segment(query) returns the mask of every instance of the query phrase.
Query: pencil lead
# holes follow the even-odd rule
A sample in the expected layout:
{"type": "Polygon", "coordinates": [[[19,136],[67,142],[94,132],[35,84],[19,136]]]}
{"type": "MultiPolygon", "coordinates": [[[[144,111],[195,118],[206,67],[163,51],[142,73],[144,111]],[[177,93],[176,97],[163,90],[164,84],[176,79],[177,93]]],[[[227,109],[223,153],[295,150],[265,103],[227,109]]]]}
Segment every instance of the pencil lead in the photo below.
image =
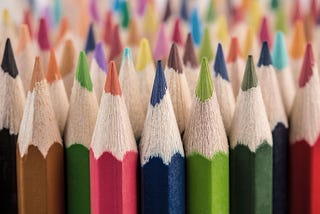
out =
{"type": "Polygon", "coordinates": [[[163,22],[167,22],[168,20],[171,16],[172,10],[171,12],[171,7],[170,0],[168,0],[166,6],[165,12],[163,18],[163,22]]]}
{"type": "Polygon", "coordinates": [[[314,36],[315,22],[313,18],[311,13],[310,13],[308,14],[304,17],[304,20],[305,34],[306,40],[307,42],[311,42],[311,44],[314,39],[314,36]]]}
{"type": "Polygon", "coordinates": [[[199,52],[199,61],[204,57],[206,57],[207,58],[209,62],[213,60],[213,53],[211,40],[210,35],[209,29],[210,28],[206,27],[203,36],[202,41],[199,52]]]}
{"type": "Polygon", "coordinates": [[[149,33],[153,33],[157,31],[158,27],[158,19],[157,14],[158,14],[156,10],[155,5],[150,1],[148,1],[143,19],[143,28],[145,32],[149,33]]]}
{"type": "Polygon", "coordinates": [[[279,8],[279,0],[271,0],[270,4],[271,8],[271,9],[275,10],[279,8]]]}
{"type": "Polygon", "coordinates": [[[275,29],[279,31],[281,31],[285,33],[287,32],[287,21],[285,12],[284,7],[280,6],[277,10],[276,12],[275,29]]]}
{"type": "Polygon", "coordinates": [[[201,60],[201,67],[199,76],[196,88],[196,95],[198,99],[202,102],[204,102],[208,99],[212,97],[214,88],[213,87],[213,83],[209,68],[208,61],[206,57],[203,57],[201,60]]]}
{"type": "Polygon", "coordinates": [[[157,59],[162,59],[167,57],[168,53],[169,46],[167,37],[165,33],[165,27],[163,23],[162,23],[160,27],[157,39],[154,50],[154,58],[157,59]]]}
{"type": "Polygon", "coordinates": [[[200,45],[202,36],[202,26],[198,12],[199,11],[195,8],[194,8],[191,15],[190,22],[191,28],[191,32],[193,40],[196,45],[200,45]]]}
{"type": "Polygon", "coordinates": [[[59,22],[60,23],[62,15],[62,9],[61,0],[54,0],[53,3],[52,9],[53,13],[54,23],[56,26],[59,22]]]}
{"type": "Polygon", "coordinates": [[[293,4],[292,16],[291,19],[292,23],[296,23],[297,21],[302,19],[303,15],[302,17],[301,5],[300,4],[300,0],[295,0],[295,2],[293,4]]]}
{"type": "Polygon", "coordinates": [[[259,36],[261,44],[265,41],[267,41],[270,46],[272,46],[271,36],[268,20],[266,16],[265,15],[262,19],[261,25],[260,27],[259,36]]]}
{"type": "Polygon", "coordinates": [[[46,77],[48,83],[52,83],[57,80],[59,80],[61,79],[61,75],[57,62],[54,49],[52,48],[51,47],[50,53],[50,57],[49,59],[47,72],[46,77]]]}
{"type": "Polygon", "coordinates": [[[28,26],[24,24],[22,24],[19,29],[19,36],[18,40],[17,53],[18,53],[23,50],[24,50],[27,44],[31,41],[30,34],[28,28],[28,26]]]}
{"type": "Polygon", "coordinates": [[[255,38],[255,35],[252,27],[250,25],[247,29],[245,40],[243,46],[243,51],[242,53],[244,58],[248,56],[250,53],[251,49],[253,45],[253,42],[255,38]]]}
{"type": "Polygon", "coordinates": [[[183,20],[187,21],[189,20],[189,16],[188,9],[187,0],[182,0],[181,5],[180,11],[180,15],[183,20]]]}
{"type": "Polygon", "coordinates": [[[76,75],[76,79],[82,87],[86,88],[88,91],[92,91],[92,83],[89,71],[89,68],[85,52],[81,51],[79,56],[77,68],[76,75]]]}
{"type": "Polygon", "coordinates": [[[313,54],[312,46],[309,42],[306,47],[302,66],[299,79],[299,87],[301,88],[305,86],[308,83],[310,79],[313,74],[313,69],[315,65],[314,55],[313,54]]]}
{"type": "Polygon", "coordinates": [[[139,43],[139,39],[140,37],[138,28],[136,19],[134,18],[133,17],[130,21],[129,27],[128,30],[127,45],[132,46],[138,45],[139,43]]]}
{"type": "Polygon", "coordinates": [[[123,1],[122,4],[121,9],[122,7],[121,12],[121,27],[125,29],[127,29],[129,25],[130,21],[130,15],[131,17],[130,12],[129,3],[127,1],[123,1]]]}
{"type": "Polygon", "coordinates": [[[245,70],[241,87],[242,91],[246,91],[254,87],[257,87],[258,85],[258,81],[255,69],[255,65],[254,64],[252,55],[249,55],[247,61],[246,67],[245,70]]]}
{"type": "Polygon", "coordinates": [[[140,42],[139,49],[137,57],[136,65],[136,69],[137,71],[141,71],[150,63],[152,63],[152,56],[150,47],[149,43],[147,39],[143,38],[140,42]]]}
{"type": "Polygon", "coordinates": [[[258,67],[271,65],[272,63],[271,57],[269,49],[269,46],[267,41],[264,41],[262,45],[262,47],[259,60],[258,63],[258,67]]]}
{"type": "Polygon", "coordinates": [[[179,52],[176,44],[174,42],[171,47],[171,48],[168,60],[168,66],[169,68],[173,68],[176,72],[181,73],[183,72],[182,65],[180,59],[179,52]]]}
{"type": "Polygon", "coordinates": [[[156,104],[159,104],[163,97],[166,93],[167,87],[166,81],[163,69],[161,60],[158,60],[157,65],[155,77],[153,86],[151,98],[150,102],[152,106],[156,106],[156,104]]]}
{"type": "Polygon", "coordinates": [[[304,49],[306,44],[305,34],[304,31],[303,22],[300,20],[298,20],[295,24],[293,35],[293,37],[290,50],[291,57],[295,59],[298,59],[302,57],[304,53],[304,49]]]}
{"type": "Polygon", "coordinates": [[[284,39],[284,36],[282,32],[277,32],[276,35],[275,42],[272,54],[272,60],[273,64],[276,69],[281,70],[287,66],[289,61],[286,47],[284,39]]]}
{"type": "Polygon", "coordinates": [[[137,3],[137,13],[140,17],[141,16],[144,14],[147,2],[147,0],[138,0],[137,3]]]}
{"type": "Polygon", "coordinates": [[[214,1],[212,0],[210,0],[209,3],[208,9],[206,15],[206,21],[209,23],[213,22],[215,18],[216,14],[214,3],[214,1]]]}
{"type": "Polygon", "coordinates": [[[6,25],[10,26],[11,24],[12,26],[12,20],[11,15],[8,9],[4,8],[6,9],[3,9],[2,14],[2,20],[5,24],[6,25]]]}
{"type": "Polygon", "coordinates": [[[33,36],[33,28],[32,21],[31,12],[29,9],[24,11],[23,23],[27,25],[28,27],[29,32],[30,36],[31,39],[33,36]]]}
{"type": "Polygon", "coordinates": [[[11,77],[15,78],[18,74],[18,71],[14,56],[14,55],[11,44],[9,37],[6,41],[5,47],[3,55],[2,64],[1,62],[1,67],[3,71],[8,73],[11,77]]]}
{"type": "Polygon", "coordinates": [[[188,33],[184,51],[183,60],[184,65],[189,65],[194,68],[198,67],[198,63],[197,59],[193,42],[191,33],[188,33]]]}
{"type": "Polygon", "coordinates": [[[118,95],[121,96],[122,94],[122,93],[118,77],[118,73],[116,67],[116,65],[114,61],[110,61],[108,65],[108,71],[105,86],[105,93],[109,93],[113,95],[114,96],[118,95]]]}
{"type": "Polygon", "coordinates": [[[235,62],[238,58],[239,57],[241,56],[241,52],[239,42],[237,37],[232,37],[231,40],[230,47],[227,60],[229,62],[235,62]]]}
{"type": "MultiPolygon", "coordinates": [[[[218,17],[217,24],[217,37],[218,41],[219,41],[223,43],[227,42],[229,33],[228,32],[228,26],[227,21],[225,16],[222,15],[218,17]]],[[[208,59],[209,61],[211,60],[209,59],[208,59]]]]}
{"type": "Polygon", "coordinates": [[[41,50],[48,50],[50,49],[49,34],[47,25],[46,20],[45,18],[40,18],[39,28],[38,33],[38,44],[41,50]]]}
{"type": "Polygon", "coordinates": [[[181,23],[179,18],[178,17],[175,21],[172,37],[172,42],[174,42],[178,45],[181,45],[182,47],[183,43],[183,42],[181,30],[181,23]]]}
{"type": "Polygon", "coordinates": [[[95,39],[93,27],[93,24],[91,23],[88,30],[87,38],[85,46],[85,53],[88,53],[94,51],[95,47],[95,42],[96,44],[95,39]]]}
{"type": "Polygon", "coordinates": [[[123,48],[119,31],[119,27],[120,26],[116,25],[113,30],[113,39],[111,45],[109,58],[109,62],[110,60],[114,60],[117,56],[121,55],[123,48]]]}
{"type": "Polygon", "coordinates": [[[107,11],[106,16],[104,21],[103,34],[103,40],[107,45],[111,45],[112,41],[113,29],[114,28],[113,23],[113,17],[111,9],[110,11],[107,11]]]}
{"type": "Polygon", "coordinates": [[[92,18],[92,20],[96,21],[94,22],[99,22],[100,18],[99,16],[98,9],[97,1],[95,0],[90,0],[89,2],[89,6],[90,14],[92,18]]]}
{"type": "Polygon", "coordinates": [[[226,66],[224,55],[222,47],[222,46],[219,42],[217,49],[217,51],[214,64],[214,71],[216,76],[220,75],[224,80],[229,81],[229,79],[226,66]]]}
{"type": "Polygon", "coordinates": [[[73,43],[71,39],[67,39],[64,44],[61,60],[60,68],[61,70],[61,74],[64,76],[68,74],[68,73],[72,71],[72,68],[74,64],[73,62],[75,61],[75,48],[73,43]]]}
{"type": "Polygon", "coordinates": [[[107,71],[107,66],[105,54],[103,49],[103,45],[100,41],[96,46],[94,52],[94,57],[98,65],[101,69],[102,70],[105,72],[107,71]]]}
{"type": "Polygon", "coordinates": [[[124,50],[123,55],[123,59],[125,59],[130,58],[132,60],[133,59],[132,54],[130,48],[126,47],[124,50]]]}
{"type": "Polygon", "coordinates": [[[33,89],[37,86],[35,85],[45,79],[45,77],[44,75],[42,66],[41,61],[39,56],[38,55],[35,59],[35,62],[33,70],[32,78],[31,79],[30,90],[32,93],[33,89]]]}

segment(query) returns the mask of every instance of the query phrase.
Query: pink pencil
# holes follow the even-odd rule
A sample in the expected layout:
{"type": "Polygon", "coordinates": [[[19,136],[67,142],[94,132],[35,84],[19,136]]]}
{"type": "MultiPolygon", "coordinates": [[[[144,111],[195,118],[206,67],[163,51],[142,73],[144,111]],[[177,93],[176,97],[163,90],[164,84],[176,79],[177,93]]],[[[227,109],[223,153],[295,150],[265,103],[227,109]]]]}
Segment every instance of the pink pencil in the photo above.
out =
{"type": "Polygon", "coordinates": [[[103,214],[107,213],[112,214],[124,213],[129,214],[137,214],[137,188],[136,183],[138,154],[135,140],[130,123],[129,118],[118,79],[115,63],[111,61],[108,66],[108,73],[104,92],[101,98],[100,107],[95,129],[92,140],[90,151],[91,209],[91,214],[103,214]]]}

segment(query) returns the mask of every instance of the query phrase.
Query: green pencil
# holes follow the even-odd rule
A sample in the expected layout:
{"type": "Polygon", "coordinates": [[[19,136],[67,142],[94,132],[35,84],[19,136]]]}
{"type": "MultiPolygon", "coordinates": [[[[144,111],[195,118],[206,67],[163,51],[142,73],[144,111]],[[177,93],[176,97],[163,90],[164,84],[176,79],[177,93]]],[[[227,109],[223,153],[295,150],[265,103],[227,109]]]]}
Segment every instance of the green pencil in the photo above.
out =
{"type": "Polygon", "coordinates": [[[184,138],[187,168],[186,178],[187,182],[187,212],[191,214],[206,213],[221,213],[219,214],[229,213],[229,166],[228,143],[216,95],[215,94],[211,74],[209,70],[207,59],[203,58],[201,62],[201,70],[196,89],[196,94],[187,127],[185,133],[184,138]]]}
{"type": "Polygon", "coordinates": [[[272,214],[272,137],[260,88],[255,71],[252,56],[249,55],[240,92],[237,99],[237,103],[231,128],[230,154],[231,202],[231,213],[244,214],[272,214]]]}
{"type": "Polygon", "coordinates": [[[70,99],[70,106],[66,129],[65,139],[66,147],[67,196],[67,209],[68,213],[86,214],[90,214],[90,181],[89,158],[89,149],[98,111],[98,103],[95,94],[94,94],[87,61],[85,53],[81,51],[79,58],[78,65],[70,99]]]}

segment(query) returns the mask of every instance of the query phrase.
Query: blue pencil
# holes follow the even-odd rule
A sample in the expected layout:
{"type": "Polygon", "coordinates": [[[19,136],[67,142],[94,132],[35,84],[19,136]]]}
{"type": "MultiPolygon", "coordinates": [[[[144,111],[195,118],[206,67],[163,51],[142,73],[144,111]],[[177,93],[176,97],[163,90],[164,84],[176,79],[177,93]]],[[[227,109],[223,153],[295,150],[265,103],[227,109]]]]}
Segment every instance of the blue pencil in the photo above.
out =
{"type": "Polygon", "coordinates": [[[140,144],[141,170],[141,205],[142,213],[164,214],[167,213],[177,213],[185,214],[185,164],[184,153],[179,130],[175,118],[173,109],[162,66],[161,61],[158,61],[156,73],[150,102],[140,144]]]}

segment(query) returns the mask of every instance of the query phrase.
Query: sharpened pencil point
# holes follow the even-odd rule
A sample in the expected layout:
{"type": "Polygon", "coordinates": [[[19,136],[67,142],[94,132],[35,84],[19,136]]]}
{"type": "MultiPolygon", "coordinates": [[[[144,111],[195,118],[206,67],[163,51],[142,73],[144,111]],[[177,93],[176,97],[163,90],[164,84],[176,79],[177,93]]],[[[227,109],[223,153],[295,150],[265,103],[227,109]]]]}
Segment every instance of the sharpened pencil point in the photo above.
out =
{"type": "Polygon", "coordinates": [[[199,76],[196,88],[196,95],[198,99],[202,102],[203,102],[212,97],[213,93],[213,83],[208,64],[208,61],[206,57],[203,57],[201,61],[201,67],[199,76]]]}
{"type": "Polygon", "coordinates": [[[107,71],[107,67],[106,58],[103,48],[103,46],[102,42],[100,42],[96,45],[94,53],[94,57],[97,63],[100,68],[101,69],[105,72],[107,71]]]}
{"type": "Polygon", "coordinates": [[[168,66],[169,68],[173,68],[176,72],[181,73],[183,72],[182,65],[180,59],[179,52],[176,44],[174,42],[171,47],[170,54],[168,60],[168,66]]]}
{"type": "Polygon", "coordinates": [[[242,91],[246,91],[254,87],[258,86],[258,81],[255,69],[255,65],[254,64],[252,55],[249,55],[248,57],[246,66],[241,87],[242,91]]]}
{"type": "Polygon", "coordinates": [[[314,54],[313,55],[312,45],[309,43],[308,43],[305,51],[304,58],[300,74],[299,81],[299,87],[301,88],[303,87],[308,83],[310,79],[313,74],[313,70],[315,65],[314,54]]]}
{"type": "Polygon", "coordinates": [[[188,65],[194,68],[198,67],[198,63],[195,51],[193,42],[191,33],[188,33],[187,38],[185,45],[185,51],[183,57],[183,61],[184,65],[188,65]]]}
{"type": "Polygon", "coordinates": [[[284,36],[282,32],[277,32],[275,40],[275,42],[272,54],[272,60],[274,67],[280,70],[288,66],[288,61],[289,63],[287,51],[284,39],[284,36]]]}
{"type": "Polygon", "coordinates": [[[163,69],[161,60],[160,59],[157,63],[156,73],[155,77],[152,91],[151,100],[150,102],[152,106],[155,106],[157,103],[158,105],[166,93],[167,87],[166,81],[163,69]]]}
{"type": "Polygon", "coordinates": [[[96,44],[95,39],[93,27],[93,24],[90,24],[88,31],[88,32],[85,48],[85,52],[88,53],[92,51],[94,51],[95,47],[95,42],[96,44]]]}
{"type": "Polygon", "coordinates": [[[199,52],[199,59],[203,59],[201,58],[206,57],[210,63],[212,61],[214,56],[212,48],[212,45],[210,37],[210,32],[208,27],[206,27],[204,33],[202,40],[201,46],[199,52]]]}
{"type": "Polygon", "coordinates": [[[5,47],[3,55],[2,64],[1,62],[1,67],[5,73],[6,71],[10,76],[14,78],[18,75],[18,71],[14,56],[14,55],[11,44],[9,37],[6,41],[5,47]]]}
{"type": "Polygon", "coordinates": [[[45,17],[40,19],[38,34],[38,43],[41,50],[49,50],[50,48],[49,34],[48,29],[48,28],[45,17]]]}
{"type": "Polygon", "coordinates": [[[214,68],[215,76],[220,75],[224,80],[229,81],[229,79],[228,75],[225,61],[224,57],[223,48],[222,50],[222,46],[219,42],[217,49],[216,58],[215,57],[214,68]]]}
{"type": "Polygon", "coordinates": [[[52,83],[57,80],[61,79],[61,75],[57,62],[54,49],[52,48],[51,48],[49,61],[48,66],[46,78],[48,83],[52,83]]]}
{"type": "Polygon", "coordinates": [[[45,77],[44,75],[42,66],[41,61],[39,56],[38,55],[35,59],[35,62],[33,70],[32,79],[31,77],[30,91],[32,92],[36,85],[38,83],[45,79],[45,77]]]}
{"type": "Polygon", "coordinates": [[[105,91],[106,93],[110,93],[115,96],[117,95],[121,96],[122,94],[122,93],[118,77],[116,65],[114,61],[110,61],[108,67],[108,72],[105,85],[105,91]]]}
{"type": "Polygon", "coordinates": [[[232,37],[230,45],[230,47],[227,60],[229,62],[235,62],[241,55],[240,47],[239,42],[237,37],[232,37]]]}
{"type": "Polygon", "coordinates": [[[144,38],[140,41],[139,50],[137,57],[136,67],[137,71],[142,71],[148,64],[152,63],[152,58],[151,51],[149,43],[147,39],[144,38]]]}
{"type": "Polygon", "coordinates": [[[262,45],[262,47],[259,60],[258,65],[258,67],[261,67],[262,65],[267,66],[272,64],[271,56],[270,53],[268,43],[267,41],[264,41],[262,45]]]}
{"type": "Polygon", "coordinates": [[[92,83],[89,71],[89,68],[85,52],[81,51],[79,56],[77,68],[76,75],[76,79],[80,84],[81,86],[86,88],[88,91],[92,91],[92,83]]]}

